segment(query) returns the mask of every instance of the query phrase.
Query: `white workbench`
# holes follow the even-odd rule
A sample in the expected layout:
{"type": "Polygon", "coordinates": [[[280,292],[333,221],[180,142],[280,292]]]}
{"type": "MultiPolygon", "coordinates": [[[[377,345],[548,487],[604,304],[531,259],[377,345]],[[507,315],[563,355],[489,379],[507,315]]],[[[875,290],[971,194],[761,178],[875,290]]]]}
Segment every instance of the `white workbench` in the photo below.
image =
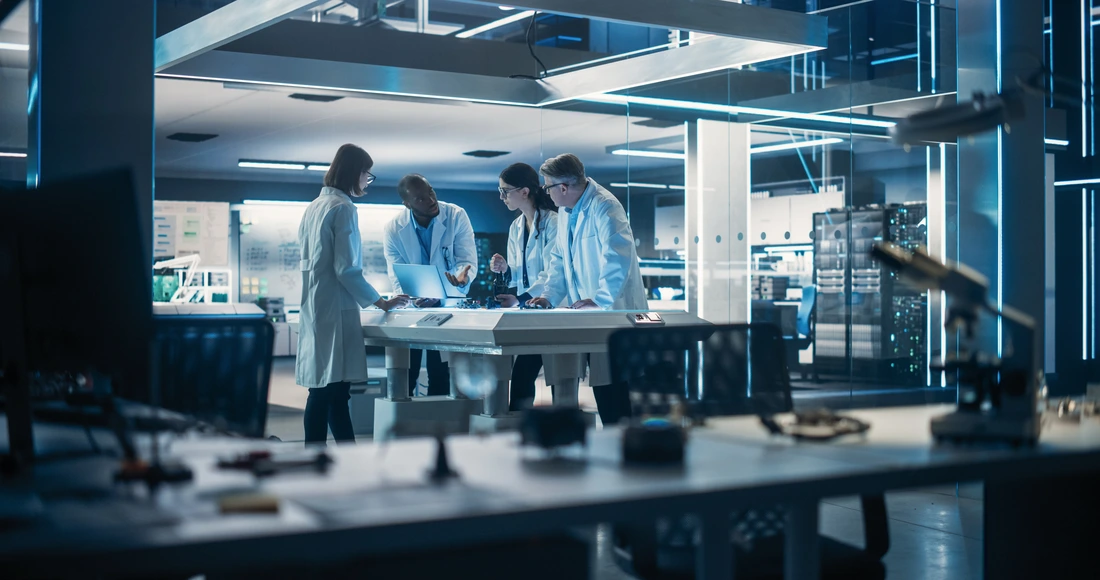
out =
{"type": "MultiPolygon", "coordinates": [[[[553,355],[574,355],[606,352],[608,337],[617,330],[634,327],[634,312],[622,311],[555,309],[551,310],[426,308],[389,311],[365,310],[361,314],[365,344],[386,347],[387,397],[375,402],[375,438],[382,439],[392,434],[431,434],[442,427],[446,432],[494,431],[512,428],[518,423],[518,416],[508,412],[509,379],[514,355],[530,354],[553,355]],[[409,349],[445,351],[451,370],[451,393],[444,397],[409,397],[408,383],[409,349]],[[426,316],[450,315],[449,319],[439,326],[426,326],[422,322],[426,316]],[[484,402],[471,402],[465,393],[485,393],[484,402]]],[[[546,367],[546,382],[555,386],[555,404],[576,404],[579,381],[582,377],[583,365],[563,363],[546,367]]],[[[659,312],[666,326],[708,324],[697,317],[684,311],[659,312]]]]}

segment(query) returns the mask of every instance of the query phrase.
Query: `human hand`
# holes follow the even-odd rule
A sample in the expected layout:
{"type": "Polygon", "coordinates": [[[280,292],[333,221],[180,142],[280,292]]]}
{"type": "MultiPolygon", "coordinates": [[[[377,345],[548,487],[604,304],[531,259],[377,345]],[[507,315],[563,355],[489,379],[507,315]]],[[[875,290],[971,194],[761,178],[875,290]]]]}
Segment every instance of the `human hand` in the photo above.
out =
{"type": "Polygon", "coordinates": [[[414,306],[418,308],[430,308],[439,305],[440,300],[435,298],[419,298],[414,301],[414,306]]]}
{"type": "Polygon", "coordinates": [[[578,301],[571,305],[569,309],[583,310],[594,309],[598,309],[600,308],[593,300],[589,299],[585,299],[578,301]]]}
{"type": "Polygon", "coordinates": [[[507,294],[496,295],[496,298],[500,303],[502,307],[506,308],[510,308],[514,307],[518,305],[518,299],[515,295],[507,294]]]}
{"type": "Polygon", "coordinates": [[[531,307],[551,308],[550,302],[545,298],[539,297],[528,300],[526,304],[531,307]]]}
{"type": "Polygon", "coordinates": [[[399,308],[404,308],[409,303],[410,297],[407,295],[402,294],[394,296],[388,300],[380,299],[374,304],[384,311],[388,311],[399,308]]]}
{"type": "Polygon", "coordinates": [[[461,287],[467,285],[469,281],[468,274],[473,265],[467,265],[459,272],[458,276],[453,275],[449,272],[446,272],[446,278],[454,287],[461,287]]]}
{"type": "Polygon", "coordinates": [[[505,258],[499,254],[494,254],[491,259],[490,269],[494,272],[502,274],[507,272],[509,267],[505,258]]]}

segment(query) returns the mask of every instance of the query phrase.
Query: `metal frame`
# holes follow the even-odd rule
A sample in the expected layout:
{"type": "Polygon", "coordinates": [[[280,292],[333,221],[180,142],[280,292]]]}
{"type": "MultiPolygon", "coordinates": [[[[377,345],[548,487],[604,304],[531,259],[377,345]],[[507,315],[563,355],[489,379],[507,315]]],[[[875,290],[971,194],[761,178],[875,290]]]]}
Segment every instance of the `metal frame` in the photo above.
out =
{"type": "Polygon", "coordinates": [[[157,72],[209,51],[285,19],[299,12],[324,4],[329,0],[238,0],[157,38],[155,42],[154,63],[157,72]]]}
{"type": "MultiPolygon", "coordinates": [[[[211,51],[228,42],[321,3],[313,0],[239,0],[161,37],[156,41],[156,71],[160,77],[240,83],[271,87],[343,91],[537,107],[551,105],[588,96],[652,84],[819,50],[827,47],[827,22],[826,18],[714,0],[689,1],[671,12],[662,0],[591,2],[580,0],[530,0],[536,10],[644,25],[667,26],[719,35],[691,45],[583,68],[537,80],[275,56],[211,51]]],[[[449,39],[459,45],[478,40],[449,39]]]]}

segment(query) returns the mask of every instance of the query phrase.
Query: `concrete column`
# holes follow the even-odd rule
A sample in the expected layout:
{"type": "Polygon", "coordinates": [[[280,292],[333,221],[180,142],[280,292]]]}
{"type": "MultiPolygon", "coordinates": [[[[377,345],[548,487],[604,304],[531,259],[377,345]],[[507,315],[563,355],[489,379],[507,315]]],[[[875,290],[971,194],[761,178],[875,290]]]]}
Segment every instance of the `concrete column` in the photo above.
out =
{"type": "MultiPolygon", "coordinates": [[[[990,278],[992,299],[997,303],[1014,306],[1035,319],[1040,337],[1044,326],[1044,173],[1045,169],[1043,98],[1029,95],[1026,99],[1027,117],[999,130],[958,142],[960,260],[990,278]]],[[[958,50],[958,94],[965,100],[978,91],[990,94],[1015,87],[1017,78],[1025,77],[1036,70],[1039,64],[1034,55],[1043,55],[1043,0],[970,0],[960,3],[957,10],[958,50]]],[[[1007,351],[997,325],[987,324],[979,328],[978,344],[990,352],[1007,351]]]]}
{"type": "Polygon", "coordinates": [[[132,169],[143,224],[146,256],[151,261],[154,152],[154,83],[155,1],[99,0],[92,2],[74,2],[70,0],[31,0],[27,180],[32,187],[89,173],[125,167],[132,169]]]}
{"type": "Polygon", "coordinates": [[[749,228],[750,218],[749,125],[717,121],[700,120],[689,124],[687,133],[686,182],[687,291],[688,311],[713,323],[747,322],[750,317],[750,285],[749,228]]]}

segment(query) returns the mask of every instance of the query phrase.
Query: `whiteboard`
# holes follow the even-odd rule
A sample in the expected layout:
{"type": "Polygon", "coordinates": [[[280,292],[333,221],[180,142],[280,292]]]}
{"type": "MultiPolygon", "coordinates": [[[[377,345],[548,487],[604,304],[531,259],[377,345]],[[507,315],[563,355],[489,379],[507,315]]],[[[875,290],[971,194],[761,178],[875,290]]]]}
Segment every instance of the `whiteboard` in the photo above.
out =
{"type": "MultiPolygon", "coordinates": [[[[239,242],[240,262],[239,281],[241,302],[253,301],[259,296],[284,298],[284,305],[301,305],[301,275],[299,268],[301,251],[298,242],[298,229],[308,203],[240,205],[240,229],[239,242]]],[[[380,294],[392,292],[383,246],[385,225],[406,209],[402,205],[356,204],[362,243],[363,266],[365,278],[380,294]]]]}
{"type": "Polygon", "coordinates": [[[154,201],[154,259],[158,260],[171,257],[181,257],[196,254],[200,255],[202,267],[229,267],[230,204],[225,202],[200,202],[154,201]]]}

